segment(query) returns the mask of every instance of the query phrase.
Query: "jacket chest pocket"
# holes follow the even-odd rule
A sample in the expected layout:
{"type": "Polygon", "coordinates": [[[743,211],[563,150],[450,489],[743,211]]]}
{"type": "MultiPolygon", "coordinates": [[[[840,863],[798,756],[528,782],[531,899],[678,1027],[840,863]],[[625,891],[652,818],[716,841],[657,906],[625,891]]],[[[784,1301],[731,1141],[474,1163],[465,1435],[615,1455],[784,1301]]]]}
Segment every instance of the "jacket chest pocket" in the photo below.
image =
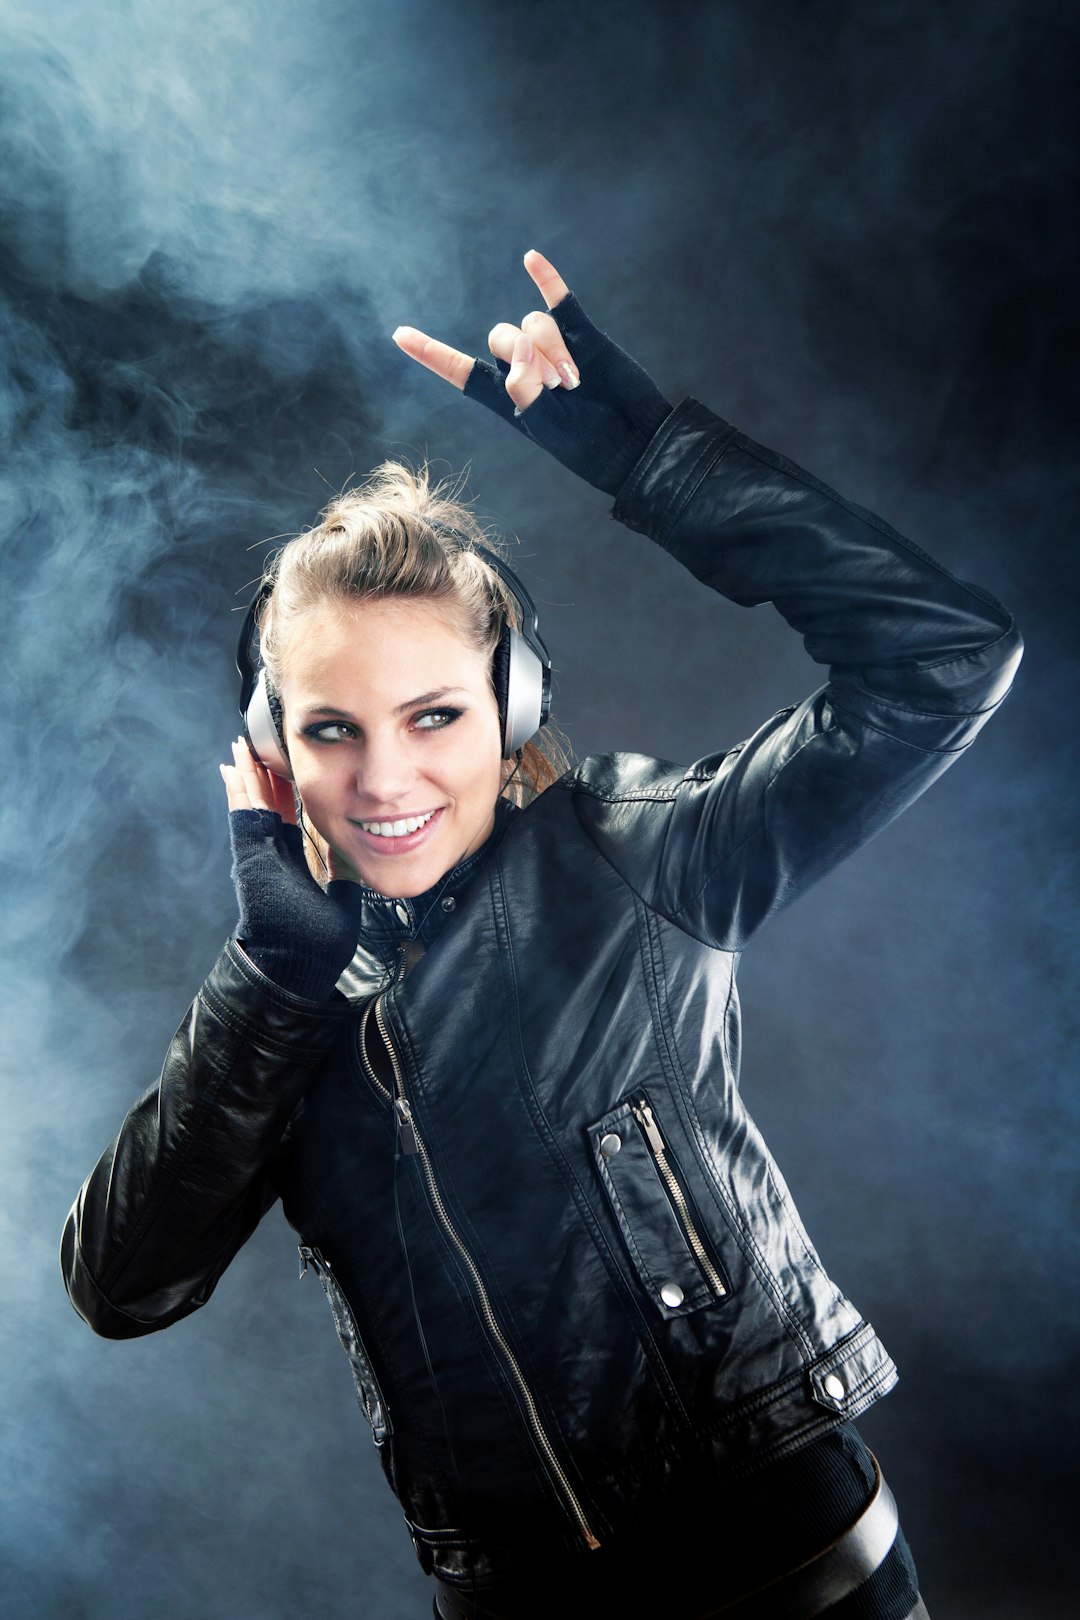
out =
{"type": "Polygon", "coordinates": [[[662,1318],[682,1316],[726,1298],[729,1291],[728,1280],[704,1233],[701,1223],[648,1097],[639,1091],[590,1127],[590,1142],[595,1163],[637,1276],[662,1318]]]}
{"type": "Polygon", "coordinates": [[[329,1264],[318,1248],[302,1244],[298,1246],[301,1259],[301,1278],[310,1264],[319,1278],[330,1304],[339,1338],[349,1361],[361,1406],[371,1426],[374,1442],[378,1447],[393,1432],[378,1382],[360,1337],[352,1310],[329,1264]]]}

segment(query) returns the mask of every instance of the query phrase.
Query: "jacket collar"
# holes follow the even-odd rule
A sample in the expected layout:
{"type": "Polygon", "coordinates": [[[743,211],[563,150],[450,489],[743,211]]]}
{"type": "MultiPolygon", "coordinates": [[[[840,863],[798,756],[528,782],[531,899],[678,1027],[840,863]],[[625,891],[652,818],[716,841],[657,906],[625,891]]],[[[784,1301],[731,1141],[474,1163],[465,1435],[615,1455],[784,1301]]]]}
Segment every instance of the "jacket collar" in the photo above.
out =
{"type": "Polygon", "coordinates": [[[485,843],[449,870],[431,888],[419,895],[405,899],[390,898],[361,882],[362,898],[359,943],[383,956],[389,947],[395,950],[400,941],[419,937],[429,947],[451,919],[463,893],[497,848],[510,822],[519,812],[518,807],[501,797],[496,804],[494,828],[485,843]]]}

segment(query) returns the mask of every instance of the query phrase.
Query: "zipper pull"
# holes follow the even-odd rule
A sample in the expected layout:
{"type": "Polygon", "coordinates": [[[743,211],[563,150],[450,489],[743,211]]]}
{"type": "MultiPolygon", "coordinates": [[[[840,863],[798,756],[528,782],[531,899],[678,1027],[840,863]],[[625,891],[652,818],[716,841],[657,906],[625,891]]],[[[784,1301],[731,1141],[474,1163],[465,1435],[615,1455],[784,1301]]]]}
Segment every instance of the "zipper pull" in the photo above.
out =
{"type": "Polygon", "coordinates": [[[633,1111],[642,1126],[650,1146],[655,1153],[663,1154],[665,1150],[665,1145],[649,1104],[644,1098],[639,1103],[634,1105],[633,1111]]]}
{"type": "Polygon", "coordinates": [[[417,1154],[419,1150],[419,1141],[413,1120],[409,1103],[405,1098],[398,1098],[394,1105],[397,1121],[399,1138],[403,1153],[408,1156],[417,1154]]]}
{"type": "Polygon", "coordinates": [[[302,1248],[300,1251],[300,1267],[298,1280],[303,1280],[306,1274],[308,1267],[308,1255],[302,1248]]]}

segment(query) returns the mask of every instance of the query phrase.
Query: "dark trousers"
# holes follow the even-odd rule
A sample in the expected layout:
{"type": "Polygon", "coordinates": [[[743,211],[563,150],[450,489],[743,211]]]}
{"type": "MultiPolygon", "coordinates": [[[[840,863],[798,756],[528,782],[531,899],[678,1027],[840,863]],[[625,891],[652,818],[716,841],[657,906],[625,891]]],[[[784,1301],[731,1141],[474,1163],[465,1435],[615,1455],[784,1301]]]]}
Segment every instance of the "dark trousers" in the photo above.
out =
{"type": "MultiPolygon", "coordinates": [[[[436,1620],[504,1620],[496,1611],[479,1606],[475,1599],[461,1596],[443,1583],[437,1581],[437,1589],[433,1603],[433,1614],[436,1620]]],[[[920,1596],[905,1620],[929,1620],[929,1614],[920,1596]]],[[[577,1620],[574,1611],[568,1606],[559,1611],[558,1620],[577,1620]]],[[[594,1608],[595,1620],[600,1620],[600,1609],[594,1608]]]]}
{"type": "Polygon", "coordinates": [[[918,1594],[918,1576],[880,1468],[853,1425],[848,1425],[730,1485],[704,1474],[644,1504],[634,1521],[593,1552],[567,1555],[554,1550],[517,1576],[510,1576],[475,1596],[438,1581],[434,1613],[442,1620],[548,1620],[637,1615],[653,1591],[662,1596],[664,1620],[804,1620],[835,1615],[837,1620],[929,1620],[918,1594]]]}

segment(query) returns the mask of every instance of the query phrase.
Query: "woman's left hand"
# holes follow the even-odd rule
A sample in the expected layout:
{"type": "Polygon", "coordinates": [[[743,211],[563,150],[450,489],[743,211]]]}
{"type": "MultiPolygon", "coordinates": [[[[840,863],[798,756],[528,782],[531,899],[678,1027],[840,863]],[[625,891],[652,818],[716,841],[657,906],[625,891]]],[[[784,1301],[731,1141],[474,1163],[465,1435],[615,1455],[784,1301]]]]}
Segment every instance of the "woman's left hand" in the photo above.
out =
{"type": "Polygon", "coordinates": [[[496,366],[468,355],[412,327],[398,327],[393,340],[407,354],[497,414],[588,482],[614,497],[671,408],[643,368],[591,322],[555,267],[534,249],[524,256],[525,269],[544,298],[548,311],[531,311],[516,325],[502,321],[491,328],[488,341],[496,366]]]}
{"type": "MultiPolygon", "coordinates": [[[[504,390],[515,408],[524,411],[547,389],[559,387],[578,388],[579,373],[558,325],[549,313],[533,311],[524,316],[519,325],[501,321],[492,328],[487,339],[491,353],[507,367],[504,390]]],[[[475,366],[483,363],[414,328],[403,326],[394,331],[393,339],[404,352],[463,391],[475,366]]],[[[535,249],[525,254],[523,264],[551,311],[569,295],[569,288],[551,263],[535,249]]]]}

